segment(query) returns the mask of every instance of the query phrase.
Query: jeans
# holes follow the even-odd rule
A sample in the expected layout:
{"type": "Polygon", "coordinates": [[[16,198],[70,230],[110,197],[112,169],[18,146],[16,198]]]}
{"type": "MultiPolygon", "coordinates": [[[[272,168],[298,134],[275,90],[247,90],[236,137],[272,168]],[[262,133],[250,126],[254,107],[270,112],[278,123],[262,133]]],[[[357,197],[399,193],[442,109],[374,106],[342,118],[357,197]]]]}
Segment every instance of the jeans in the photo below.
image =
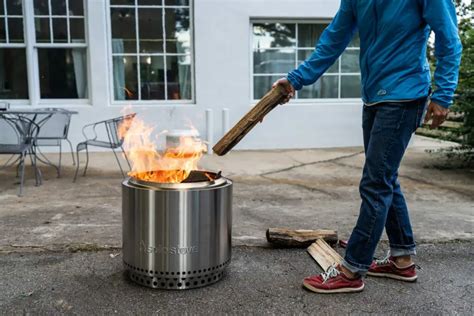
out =
{"type": "Polygon", "coordinates": [[[414,238],[405,199],[398,180],[398,170],[404,154],[412,135],[421,124],[425,111],[427,97],[408,102],[388,102],[370,106],[364,106],[363,113],[363,128],[364,146],[366,159],[359,188],[362,201],[359,216],[348,243],[344,260],[342,264],[352,272],[361,275],[365,275],[372,261],[378,243],[385,227],[389,239],[391,255],[395,256],[412,255],[416,254],[414,238]]]}

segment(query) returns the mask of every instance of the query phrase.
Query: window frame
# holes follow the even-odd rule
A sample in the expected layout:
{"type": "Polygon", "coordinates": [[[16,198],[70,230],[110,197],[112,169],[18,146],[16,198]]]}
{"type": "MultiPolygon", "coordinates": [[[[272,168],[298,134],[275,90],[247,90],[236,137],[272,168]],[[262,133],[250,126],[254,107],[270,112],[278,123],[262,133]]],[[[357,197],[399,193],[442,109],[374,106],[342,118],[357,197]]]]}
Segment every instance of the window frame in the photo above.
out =
{"type": "MultiPolygon", "coordinates": [[[[35,105],[39,105],[43,106],[48,105],[59,105],[64,106],[87,105],[91,105],[91,89],[90,84],[91,80],[89,40],[88,27],[88,16],[87,11],[88,0],[83,0],[84,37],[84,43],[53,43],[52,18],[57,16],[51,13],[48,17],[50,21],[50,33],[51,38],[49,43],[36,42],[35,18],[42,15],[35,15],[34,10],[34,1],[23,0],[24,3],[28,1],[29,16],[27,17],[30,21],[31,25],[27,32],[32,39],[33,60],[32,61],[35,73],[34,77],[35,91],[35,105]],[[39,76],[39,60],[38,49],[42,48],[72,48],[81,48],[85,49],[87,59],[86,66],[87,76],[86,81],[88,94],[87,98],[79,98],[75,99],[71,98],[41,98],[41,84],[39,76]]],[[[62,15],[61,17],[67,17],[68,39],[70,38],[70,29],[69,12],[66,8],[66,15],[62,15]]],[[[51,0],[48,0],[50,7],[51,5],[51,0]]]]}
{"type": "Polygon", "coordinates": [[[12,105],[23,104],[29,104],[31,99],[31,95],[30,82],[28,74],[29,71],[27,46],[26,27],[25,0],[22,0],[22,15],[12,15],[8,14],[7,9],[7,1],[3,1],[3,5],[4,13],[0,19],[5,19],[5,27],[6,43],[0,43],[0,49],[22,48],[25,49],[25,60],[27,64],[27,73],[28,95],[29,99],[1,99],[12,105]],[[18,18],[22,18],[23,24],[23,43],[9,43],[9,39],[8,24],[7,22],[9,17],[18,18]]]}
{"type": "MultiPolygon", "coordinates": [[[[79,105],[91,105],[91,88],[90,84],[91,80],[89,39],[88,24],[88,0],[83,0],[84,11],[82,17],[84,20],[84,43],[36,43],[36,36],[35,20],[36,16],[34,10],[34,1],[28,0],[22,0],[22,11],[24,39],[24,44],[16,44],[0,43],[0,48],[25,48],[26,52],[27,76],[29,99],[6,99],[4,100],[12,105],[32,106],[30,107],[43,106],[77,107],[79,105]],[[39,61],[38,48],[85,48],[87,60],[86,64],[88,97],[79,99],[60,98],[41,98],[41,84],[39,76],[39,61]]],[[[65,15],[61,17],[69,17],[69,13],[67,10],[65,15]]],[[[68,35],[71,29],[68,26],[68,35]]],[[[52,14],[49,18],[57,16],[52,14]]]]}
{"type": "MultiPolygon", "coordinates": [[[[265,23],[284,23],[295,24],[295,46],[295,47],[290,48],[295,50],[295,63],[298,64],[298,52],[301,51],[314,50],[316,46],[310,47],[298,47],[298,31],[299,29],[296,25],[301,24],[329,24],[333,20],[329,18],[305,19],[268,18],[251,18],[249,25],[250,78],[250,82],[249,86],[250,90],[250,101],[254,104],[260,100],[255,98],[254,89],[254,78],[260,76],[279,76],[283,77],[287,75],[287,73],[277,74],[270,73],[266,74],[254,74],[254,47],[253,28],[254,24],[265,23]]],[[[337,73],[325,73],[324,76],[335,76],[339,77],[338,84],[338,98],[295,98],[291,99],[290,103],[300,105],[312,105],[316,103],[320,104],[349,103],[351,104],[362,101],[360,97],[356,98],[341,98],[341,77],[355,75],[361,76],[361,72],[355,73],[342,73],[341,70],[342,69],[341,54],[338,58],[339,62],[337,73]]],[[[356,50],[360,51],[360,47],[348,47],[344,50],[356,50]]],[[[295,92],[298,96],[299,91],[295,92]]],[[[282,48],[274,48],[278,50],[282,48]]]]}
{"type": "MultiPolygon", "coordinates": [[[[158,107],[171,107],[196,105],[195,74],[195,44],[194,40],[195,36],[194,17],[194,0],[190,0],[189,6],[157,5],[137,5],[137,1],[132,5],[111,5],[111,0],[105,0],[106,12],[107,50],[107,57],[109,76],[109,103],[111,107],[122,107],[128,105],[140,106],[157,108],[158,107]],[[160,8],[164,10],[166,8],[188,8],[190,15],[190,51],[189,55],[191,59],[191,99],[185,100],[139,100],[115,100],[114,93],[113,60],[114,54],[112,48],[112,32],[111,9],[112,8],[123,8],[134,9],[136,13],[139,8],[160,8]]],[[[168,52],[146,54],[140,53],[137,49],[137,53],[130,53],[118,54],[121,56],[133,56],[137,57],[137,62],[139,65],[139,58],[145,56],[163,56],[166,64],[166,56],[186,56],[182,54],[166,53],[168,52]]],[[[137,80],[138,90],[140,91],[141,85],[140,69],[138,65],[137,69],[137,80]]],[[[137,17],[134,21],[136,30],[139,22],[137,17]]],[[[163,33],[167,32],[163,27],[163,33]]],[[[165,82],[167,82],[166,74],[165,76],[165,82]]],[[[165,18],[162,22],[165,23],[165,18]]]]}

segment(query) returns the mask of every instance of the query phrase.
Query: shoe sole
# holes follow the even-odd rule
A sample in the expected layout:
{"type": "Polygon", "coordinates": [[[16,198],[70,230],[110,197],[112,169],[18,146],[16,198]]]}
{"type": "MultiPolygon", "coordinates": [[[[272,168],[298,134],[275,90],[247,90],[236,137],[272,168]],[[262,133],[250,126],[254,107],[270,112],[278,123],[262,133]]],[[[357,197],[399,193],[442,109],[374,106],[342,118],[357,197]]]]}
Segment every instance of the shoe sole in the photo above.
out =
{"type": "Polygon", "coordinates": [[[402,281],[409,282],[414,282],[417,280],[417,276],[410,277],[406,277],[394,274],[386,273],[381,273],[367,272],[367,275],[371,276],[376,277],[388,278],[402,281]]]}
{"type": "Polygon", "coordinates": [[[366,284],[361,284],[363,285],[358,288],[344,288],[329,290],[319,289],[312,286],[311,285],[304,282],[303,281],[303,286],[307,289],[313,292],[321,294],[341,293],[355,293],[360,292],[364,289],[365,285],[366,284]]]}

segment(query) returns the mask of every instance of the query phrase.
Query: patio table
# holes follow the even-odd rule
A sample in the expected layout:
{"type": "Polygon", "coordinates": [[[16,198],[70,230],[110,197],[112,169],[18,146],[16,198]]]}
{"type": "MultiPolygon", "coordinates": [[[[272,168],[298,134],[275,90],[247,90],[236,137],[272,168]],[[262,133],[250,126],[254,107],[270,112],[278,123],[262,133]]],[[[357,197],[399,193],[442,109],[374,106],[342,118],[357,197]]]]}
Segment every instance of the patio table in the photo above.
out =
{"type": "MultiPolygon", "coordinates": [[[[41,127],[58,111],[62,111],[71,115],[78,114],[78,111],[69,110],[61,108],[43,108],[41,109],[11,109],[0,111],[0,116],[3,116],[7,118],[18,117],[22,118],[26,118],[28,122],[33,122],[28,124],[28,126],[17,126],[19,133],[25,135],[30,138],[36,125],[41,131],[41,127]]],[[[51,166],[57,169],[58,167],[55,165],[40,152],[34,149],[30,154],[35,156],[35,158],[44,164],[51,166]]],[[[42,182],[42,177],[40,173],[40,185],[42,182]]]]}

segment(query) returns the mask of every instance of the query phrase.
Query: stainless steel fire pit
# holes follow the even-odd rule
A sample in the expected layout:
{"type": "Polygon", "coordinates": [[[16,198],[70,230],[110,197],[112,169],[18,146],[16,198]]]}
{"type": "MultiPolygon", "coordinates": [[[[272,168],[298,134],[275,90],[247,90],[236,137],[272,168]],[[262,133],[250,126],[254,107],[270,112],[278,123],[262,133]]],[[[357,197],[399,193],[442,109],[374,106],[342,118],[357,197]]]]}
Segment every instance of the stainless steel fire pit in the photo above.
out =
{"type": "Polygon", "coordinates": [[[131,177],[122,183],[123,247],[123,261],[132,281],[148,287],[166,289],[186,289],[199,287],[211,284],[221,279],[231,258],[232,191],[232,182],[218,174],[200,171],[193,171],[188,179],[178,184],[166,184],[140,181],[131,177]]]}

